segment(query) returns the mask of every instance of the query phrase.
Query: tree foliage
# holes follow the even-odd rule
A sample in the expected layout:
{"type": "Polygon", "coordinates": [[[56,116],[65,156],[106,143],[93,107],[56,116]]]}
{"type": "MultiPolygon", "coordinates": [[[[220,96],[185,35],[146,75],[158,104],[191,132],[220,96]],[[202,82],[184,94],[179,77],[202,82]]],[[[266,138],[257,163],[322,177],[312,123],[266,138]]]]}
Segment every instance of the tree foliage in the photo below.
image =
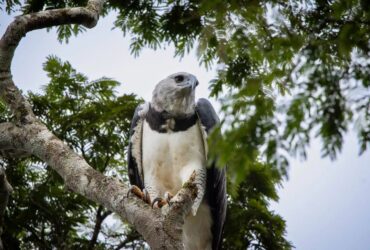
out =
{"type": "MultiPolygon", "coordinates": [[[[131,39],[131,52],[137,56],[144,47],[156,49],[171,45],[175,47],[177,56],[183,56],[196,47],[199,62],[206,67],[216,67],[218,73],[210,83],[211,95],[221,100],[223,117],[221,137],[219,128],[211,137],[212,144],[211,153],[220,165],[228,165],[229,178],[232,183],[230,209],[234,218],[252,218],[248,211],[256,211],[254,219],[258,218],[258,226],[249,224],[242,228],[239,224],[240,233],[249,239],[237,246],[275,249],[289,245],[279,237],[274,238],[274,245],[269,241],[274,235],[265,228],[273,228],[278,236],[284,237],[284,221],[267,209],[269,200],[277,200],[276,187],[287,174],[289,156],[306,157],[306,150],[313,136],[322,140],[322,156],[335,159],[342,149],[344,133],[350,130],[357,132],[360,154],[364,153],[370,145],[370,84],[369,80],[370,66],[369,54],[370,48],[370,8],[366,1],[356,0],[246,1],[222,0],[208,1],[204,0],[166,1],[133,0],[125,1],[109,0],[105,12],[116,11],[117,17],[113,25],[131,39]],[[238,217],[238,209],[242,210],[243,216],[238,217]]],[[[26,14],[48,8],[56,8],[82,5],[87,1],[69,0],[64,1],[44,0],[27,0],[21,8],[26,14]]],[[[81,31],[80,27],[63,26],[58,30],[59,40],[65,40],[81,31]]],[[[20,1],[0,0],[10,12],[20,1]]],[[[227,238],[225,243],[231,248],[227,238]]]]}
{"type": "MultiPolygon", "coordinates": [[[[81,196],[65,190],[62,180],[56,172],[36,158],[20,159],[9,158],[1,163],[6,166],[6,174],[14,189],[5,219],[6,228],[2,237],[6,249],[93,249],[104,249],[120,245],[127,238],[131,238],[121,247],[126,247],[143,244],[136,232],[126,225],[119,224],[117,219],[113,225],[102,224],[98,232],[103,234],[106,242],[99,241],[92,243],[93,231],[99,220],[103,220],[112,213],[81,196]]],[[[44,66],[50,80],[44,87],[42,94],[28,93],[28,97],[32,104],[35,113],[48,127],[55,134],[86,159],[90,165],[107,175],[120,177],[123,181],[127,181],[126,169],[122,168],[126,163],[125,155],[131,118],[136,107],[142,101],[132,94],[117,95],[115,88],[120,84],[116,81],[108,78],[103,78],[90,82],[86,76],[78,72],[67,62],[63,62],[55,56],[50,56],[44,66]]],[[[4,107],[0,117],[4,120],[11,120],[4,107]]]]}
{"type": "MultiPolygon", "coordinates": [[[[253,163],[259,156],[280,169],[283,175],[288,164],[286,155],[298,155],[304,157],[312,135],[321,138],[323,155],[334,159],[341,150],[343,142],[343,135],[354,123],[360,145],[360,154],[366,150],[369,144],[369,62],[368,57],[369,47],[370,11],[366,2],[358,0],[322,1],[219,1],[192,0],[186,1],[151,1],[139,0],[121,1],[109,0],[106,6],[106,13],[113,10],[119,12],[113,27],[121,29],[123,33],[131,37],[131,51],[137,56],[143,47],[158,48],[171,44],[175,45],[177,55],[182,56],[196,45],[200,63],[208,67],[217,65],[217,75],[210,85],[211,95],[223,101],[223,110],[227,131],[218,146],[225,149],[231,144],[236,144],[234,154],[224,154],[219,159],[222,164],[231,160],[236,164],[229,164],[237,175],[236,179],[238,183],[245,177],[243,173],[246,166],[253,163]],[[250,152],[248,156],[241,152],[250,152]]],[[[81,5],[87,1],[28,0],[22,8],[25,13],[33,12],[48,8],[56,8],[81,5]]],[[[58,37],[63,40],[79,32],[78,28],[72,28],[68,33],[66,28],[60,28],[58,37]]],[[[8,1],[8,7],[17,4],[17,1],[8,1]]]]}

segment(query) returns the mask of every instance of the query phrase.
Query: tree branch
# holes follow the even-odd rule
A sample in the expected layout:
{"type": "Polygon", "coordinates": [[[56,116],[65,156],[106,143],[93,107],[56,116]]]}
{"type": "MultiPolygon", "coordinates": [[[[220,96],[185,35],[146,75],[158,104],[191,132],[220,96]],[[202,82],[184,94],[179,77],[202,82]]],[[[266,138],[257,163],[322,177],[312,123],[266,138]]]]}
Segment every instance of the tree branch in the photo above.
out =
{"type": "Polygon", "coordinates": [[[11,71],[10,69],[15,50],[22,38],[30,31],[58,25],[71,24],[81,24],[88,28],[91,28],[95,26],[98,20],[103,7],[105,0],[90,0],[86,7],[69,8],[44,11],[16,17],[14,21],[10,24],[0,41],[0,96],[8,105],[16,117],[18,122],[27,123],[34,121],[36,119],[33,113],[30,105],[24,98],[19,90],[15,85],[12,79],[11,71]]]}
{"type": "Polygon", "coordinates": [[[0,136],[0,145],[4,145],[8,147],[28,152],[36,156],[45,162],[55,170],[64,180],[67,187],[73,191],[82,195],[91,200],[101,204],[108,209],[115,212],[134,226],[153,249],[164,248],[182,249],[182,226],[186,215],[188,215],[196,193],[196,188],[193,176],[189,181],[178,193],[172,200],[173,206],[160,209],[153,209],[139,199],[131,197],[127,198],[129,187],[115,178],[105,176],[88,165],[85,160],[74,152],[64,143],[52,134],[44,125],[39,122],[34,122],[20,127],[9,124],[2,124],[2,130],[6,129],[6,136],[0,136]]]}

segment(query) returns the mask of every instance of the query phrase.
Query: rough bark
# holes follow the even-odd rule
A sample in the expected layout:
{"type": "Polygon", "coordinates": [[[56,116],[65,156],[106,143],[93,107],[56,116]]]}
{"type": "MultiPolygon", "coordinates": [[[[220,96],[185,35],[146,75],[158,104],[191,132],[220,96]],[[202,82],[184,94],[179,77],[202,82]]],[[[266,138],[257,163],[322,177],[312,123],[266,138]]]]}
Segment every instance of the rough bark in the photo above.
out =
{"type": "Polygon", "coordinates": [[[52,167],[64,180],[67,187],[74,192],[78,193],[116,213],[133,225],[139,233],[141,233],[152,249],[182,249],[182,226],[186,215],[190,212],[196,190],[194,183],[194,175],[173,199],[173,205],[160,210],[154,209],[135,197],[127,197],[128,185],[115,178],[105,176],[88,165],[86,161],[50,132],[45,125],[41,123],[33,113],[30,105],[13,82],[10,67],[14,52],[21,39],[28,31],[64,24],[81,24],[89,28],[94,27],[98,20],[105,0],[90,0],[86,7],[71,8],[45,11],[17,17],[14,22],[10,24],[0,41],[0,97],[8,106],[15,116],[15,123],[0,123],[0,152],[9,151],[24,155],[34,155],[52,167]]]}

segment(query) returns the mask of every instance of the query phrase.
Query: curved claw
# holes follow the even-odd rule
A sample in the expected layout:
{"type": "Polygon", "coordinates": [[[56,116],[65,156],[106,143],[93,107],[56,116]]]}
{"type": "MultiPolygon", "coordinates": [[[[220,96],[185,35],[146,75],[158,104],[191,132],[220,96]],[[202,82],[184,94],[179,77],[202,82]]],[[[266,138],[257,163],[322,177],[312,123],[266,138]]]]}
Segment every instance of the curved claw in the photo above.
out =
{"type": "Polygon", "coordinates": [[[159,208],[162,201],[163,203],[163,199],[159,197],[158,197],[154,199],[151,205],[153,209],[155,205],[158,201],[158,206],[159,208]]]}
{"type": "Polygon", "coordinates": [[[129,197],[130,193],[133,193],[139,196],[141,196],[137,194],[139,193],[140,195],[141,191],[137,186],[133,185],[129,188],[129,189],[127,193],[127,198],[129,197]]]}
{"type": "Polygon", "coordinates": [[[127,194],[127,198],[129,197],[130,193],[132,193],[145,202],[148,202],[146,203],[150,204],[150,198],[148,193],[144,188],[143,191],[137,186],[136,185],[132,185],[129,189],[127,194]]]}
{"type": "Polygon", "coordinates": [[[151,204],[149,193],[145,188],[142,190],[143,194],[143,198],[142,198],[144,202],[149,203],[147,204],[151,204]]]}

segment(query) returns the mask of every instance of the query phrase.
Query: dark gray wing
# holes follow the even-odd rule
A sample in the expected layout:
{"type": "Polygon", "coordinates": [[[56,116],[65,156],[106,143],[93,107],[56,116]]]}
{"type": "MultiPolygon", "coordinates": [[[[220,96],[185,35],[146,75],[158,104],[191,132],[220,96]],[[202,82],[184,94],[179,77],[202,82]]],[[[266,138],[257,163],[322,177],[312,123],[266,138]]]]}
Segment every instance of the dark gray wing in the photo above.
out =
{"type": "Polygon", "coordinates": [[[140,174],[139,167],[141,167],[141,162],[137,161],[141,161],[141,157],[138,159],[134,156],[133,151],[133,147],[136,146],[140,148],[141,148],[141,140],[139,141],[133,141],[132,139],[135,133],[140,133],[143,131],[137,131],[139,122],[140,122],[140,117],[138,113],[142,108],[141,104],[136,109],[132,120],[130,130],[130,134],[128,150],[128,160],[127,158],[128,166],[128,170],[129,180],[131,185],[135,185],[142,189],[144,188],[143,181],[140,174]],[[140,145],[134,145],[134,143],[140,143],[140,145]]]}
{"type": "MultiPolygon", "coordinates": [[[[212,248],[213,250],[217,250],[221,248],[223,226],[225,221],[226,215],[227,200],[226,195],[226,168],[218,169],[213,162],[207,169],[207,183],[205,197],[211,209],[212,217],[213,221],[212,230],[213,237],[212,248]]],[[[198,114],[198,116],[207,133],[217,124],[219,123],[219,119],[211,104],[208,100],[202,98],[197,101],[196,111],[198,114]]]]}

